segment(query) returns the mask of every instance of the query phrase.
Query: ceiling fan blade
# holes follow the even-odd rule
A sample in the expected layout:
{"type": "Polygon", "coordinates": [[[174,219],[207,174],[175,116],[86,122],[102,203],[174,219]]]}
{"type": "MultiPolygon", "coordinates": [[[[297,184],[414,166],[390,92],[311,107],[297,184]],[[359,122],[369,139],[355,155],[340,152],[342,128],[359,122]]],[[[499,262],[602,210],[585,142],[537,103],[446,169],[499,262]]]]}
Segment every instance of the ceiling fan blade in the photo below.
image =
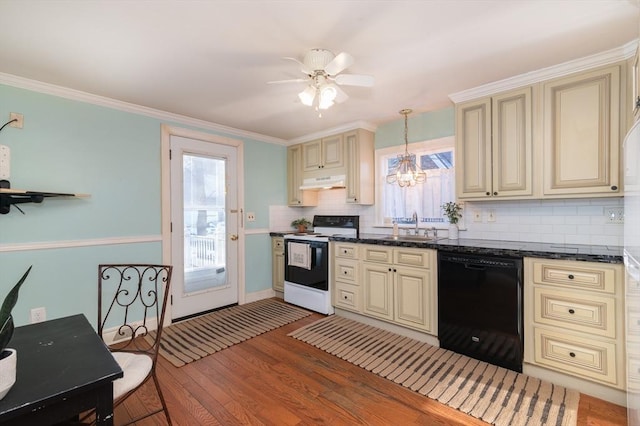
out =
{"type": "Polygon", "coordinates": [[[354,58],[349,54],[345,52],[341,52],[329,63],[325,66],[324,71],[329,75],[334,76],[350,66],[354,63],[354,58]]]}
{"type": "Polygon", "coordinates": [[[279,80],[275,81],[268,81],[267,84],[277,84],[290,83],[307,82],[310,80],[306,78],[300,78],[298,79],[279,80]]]}
{"type": "Polygon", "coordinates": [[[336,86],[335,85],[336,91],[336,96],[334,100],[337,103],[341,103],[347,100],[349,97],[340,87],[336,86]]]}
{"type": "Polygon", "coordinates": [[[359,86],[368,87],[372,87],[375,82],[375,78],[370,75],[346,74],[340,74],[334,77],[335,83],[342,85],[359,86]]]}
{"type": "Polygon", "coordinates": [[[313,71],[309,70],[304,63],[297,59],[293,57],[283,57],[283,59],[290,60],[291,60],[297,63],[301,66],[301,71],[304,73],[308,75],[312,75],[313,73],[313,71]]]}

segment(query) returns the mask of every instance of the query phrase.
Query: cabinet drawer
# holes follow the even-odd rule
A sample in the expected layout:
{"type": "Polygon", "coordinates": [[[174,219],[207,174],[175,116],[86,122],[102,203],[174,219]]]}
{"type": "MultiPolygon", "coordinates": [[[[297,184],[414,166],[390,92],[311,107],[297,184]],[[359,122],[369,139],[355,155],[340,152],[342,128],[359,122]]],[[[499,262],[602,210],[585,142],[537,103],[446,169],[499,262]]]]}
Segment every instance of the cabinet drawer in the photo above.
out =
{"type": "Polygon", "coordinates": [[[629,390],[636,392],[640,392],[640,344],[628,344],[627,347],[627,382],[629,390]]]}
{"type": "Polygon", "coordinates": [[[549,285],[571,287],[614,294],[615,290],[615,286],[616,276],[619,269],[616,265],[607,264],[595,265],[592,263],[572,261],[536,260],[532,260],[533,266],[533,281],[537,284],[545,284],[549,285]]]}
{"type": "Polygon", "coordinates": [[[398,265],[415,266],[413,267],[429,268],[431,263],[432,250],[398,249],[394,249],[394,263],[398,265]]]}
{"type": "Polygon", "coordinates": [[[616,345],[612,343],[589,338],[585,338],[567,333],[560,333],[537,327],[534,329],[535,347],[535,362],[562,372],[608,384],[621,388],[624,384],[618,378],[616,366],[616,345]]]}
{"type": "Polygon", "coordinates": [[[360,287],[351,284],[340,282],[336,282],[336,290],[334,298],[334,306],[349,310],[360,312],[361,308],[360,295],[360,287]]]}
{"type": "Polygon", "coordinates": [[[352,284],[356,284],[358,279],[359,264],[357,261],[337,258],[334,263],[334,272],[335,274],[334,279],[342,281],[351,282],[352,284]]]}
{"type": "Polygon", "coordinates": [[[272,240],[272,249],[273,251],[284,252],[284,238],[280,237],[273,237],[272,240]]]}
{"type": "Polygon", "coordinates": [[[392,249],[386,248],[382,246],[365,245],[363,251],[363,257],[366,261],[386,263],[388,264],[393,263],[392,249]]]}
{"type": "Polygon", "coordinates": [[[358,259],[358,246],[354,244],[334,243],[335,250],[334,252],[335,257],[338,257],[352,259],[358,259]]]}
{"type": "Polygon", "coordinates": [[[546,288],[536,287],[534,290],[535,322],[566,328],[570,330],[585,332],[612,338],[616,338],[615,309],[615,298],[593,294],[577,294],[566,291],[559,291],[546,288]]]}

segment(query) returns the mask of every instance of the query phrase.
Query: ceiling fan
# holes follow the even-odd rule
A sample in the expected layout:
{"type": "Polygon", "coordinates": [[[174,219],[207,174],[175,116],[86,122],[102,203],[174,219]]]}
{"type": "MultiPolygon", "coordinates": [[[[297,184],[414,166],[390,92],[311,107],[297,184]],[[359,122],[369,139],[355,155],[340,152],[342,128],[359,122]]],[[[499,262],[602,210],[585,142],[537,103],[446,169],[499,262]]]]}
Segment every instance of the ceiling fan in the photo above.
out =
{"type": "Polygon", "coordinates": [[[273,81],[267,82],[271,84],[297,82],[308,82],[307,87],[297,95],[304,105],[311,106],[315,105],[317,110],[327,109],[336,102],[340,103],[348,99],[348,95],[337,85],[371,87],[374,83],[374,77],[369,75],[349,74],[339,74],[354,63],[354,58],[349,54],[345,52],[334,55],[330,50],[315,48],[307,52],[302,62],[292,57],[285,57],[284,59],[292,60],[301,65],[301,71],[308,77],[296,79],[273,81]]]}

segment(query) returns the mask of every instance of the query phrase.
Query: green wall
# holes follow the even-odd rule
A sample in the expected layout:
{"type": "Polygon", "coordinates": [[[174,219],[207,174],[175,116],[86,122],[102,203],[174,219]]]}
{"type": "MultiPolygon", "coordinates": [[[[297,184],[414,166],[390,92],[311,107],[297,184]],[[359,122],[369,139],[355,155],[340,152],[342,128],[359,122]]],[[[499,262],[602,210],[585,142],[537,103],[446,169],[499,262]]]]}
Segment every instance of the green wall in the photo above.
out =
{"type": "MultiPolygon", "coordinates": [[[[33,269],[21,292],[14,316],[17,325],[27,324],[30,308],[45,306],[50,319],[82,312],[95,323],[97,295],[97,265],[102,262],[161,262],[161,234],[160,127],[164,120],[5,85],[0,85],[0,117],[8,119],[10,111],[24,114],[24,130],[7,127],[0,133],[0,143],[11,149],[11,184],[15,188],[51,191],[89,193],[92,197],[84,199],[49,199],[40,204],[23,204],[24,216],[12,207],[10,214],[0,216],[0,299],[4,296],[30,264],[33,269]],[[67,248],[29,249],[29,244],[100,240],[102,245],[67,248]],[[124,244],[108,244],[110,239],[120,238],[142,239],[144,241],[124,244]]],[[[284,204],[286,200],[286,147],[220,133],[244,141],[245,210],[255,212],[257,221],[247,224],[247,228],[269,228],[269,204],[284,204]]],[[[240,261],[245,268],[247,293],[271,288],[271,263],[268,235],[249,235],[247,239],[247,256],[240,261]]],[[[168,122],[175,127],[194,127],[168,122]]]]}
{"type": "MultiPolygon", "coordinates": [[[[445,109],[413,115],[408,117],[407,128],[408,126],[408,136],[407,138],[409,143],[441,138],[454,135],[455,131],[455,121],[454,108],[450,107],[445,109]]],[[[378,149],[404,144],[404,118],[400,118],[399,120],[383,124],[376,129],[375,138],[375,148],[378,149]]]]}

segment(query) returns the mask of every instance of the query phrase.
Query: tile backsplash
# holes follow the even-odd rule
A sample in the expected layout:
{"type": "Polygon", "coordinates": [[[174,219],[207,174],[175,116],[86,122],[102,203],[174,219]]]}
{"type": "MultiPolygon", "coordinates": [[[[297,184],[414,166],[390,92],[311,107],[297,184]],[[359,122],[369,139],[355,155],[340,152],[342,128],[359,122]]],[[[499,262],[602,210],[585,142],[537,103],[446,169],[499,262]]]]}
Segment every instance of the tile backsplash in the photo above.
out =
{"type": "MultiPolygon", "coordinates": [[[[610,245],[623,246],[623,224],[610,222],[606,214],[609,209],[623,209],[623,198],[586,198],[581,199],[474,202],[464,202],[463,227],[460,231],[460,238],[569,244],[610,245]],[[489,221],[492,215],[495,221],[489,221]]],[[[367,233],[390,234],[391,228],[377,227],[375,223],[375,207],[346,204],[345,189],[332,189],[318,192],[318,206],[299,208],[284,206],[270,206],[270,230],[281,231],[292,229],[289,223],[296,218],[305,217],[310,220],[317,214],[360,215],[360,232],[367,233]]]]}

